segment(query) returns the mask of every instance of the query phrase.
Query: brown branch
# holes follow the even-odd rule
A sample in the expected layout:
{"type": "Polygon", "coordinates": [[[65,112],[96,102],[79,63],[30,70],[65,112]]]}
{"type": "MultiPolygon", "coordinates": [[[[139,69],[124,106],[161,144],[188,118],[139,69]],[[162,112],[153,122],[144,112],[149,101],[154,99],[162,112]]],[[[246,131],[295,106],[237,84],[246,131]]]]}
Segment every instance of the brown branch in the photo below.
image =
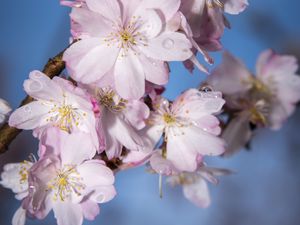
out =
{"type": "MultiPolygon", "coordinates": [[[[0,154],[5,153],[8,149],[8,147],[10,144],[17,136],[19,134],[23,131],[22,130],[12,127],[9,126],[6,122],[0,129],[0,154]]],[[[48,77],[52,79],[54,76],[58,76],[64,70],[65,66],[65,64],[62,59],[63,54],[65,50],[64,50],[53,58],[49,59],[47,63],[44,67],[43,71],[48,77]]],[[[31,102],[34,100],[32,97],[28,96],[21,102],[20,106],[22,106],[31,102]]]]}

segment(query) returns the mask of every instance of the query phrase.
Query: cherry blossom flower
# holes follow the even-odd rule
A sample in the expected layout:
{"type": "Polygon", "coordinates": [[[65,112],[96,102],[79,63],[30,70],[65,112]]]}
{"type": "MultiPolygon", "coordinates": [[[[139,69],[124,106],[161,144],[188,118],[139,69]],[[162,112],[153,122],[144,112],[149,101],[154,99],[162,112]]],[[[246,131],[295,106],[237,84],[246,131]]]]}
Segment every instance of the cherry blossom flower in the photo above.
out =
{"type": "Polygon", "coordinates": [[[218,176],[227,175],[231,173],[229,170],[209,167],[203,165],[198,168],[198,170],[192,173],[188,172],[181,173],[177,175],[171,176],[167,179],[168,183],[173,186],[177,185],[181,185],[183,189],[183,193],[185,198],[187,199],[195,205],[202,208],[207,208],[211,204],[211,200],[208,186],[207,181],[213,184],[218,184],[218,179],[215,177],[218,176]]]}
{"type": "Polygon", "coordinates": [[[8,102],[7,102],[4,100],[0,98],[0,125],[4,122],[5,122],[6,119],[8,115],[11,111],[11,107],[9,106],[8,102]]]}
{"type": "Polygon", "coordinates": [[[133,150],[137,151],[143,148],[143,141],[137,132],[139,130],[145,127],[145,119],[147,119],[149,115],[149,109],[146,104],[141,101],[137,100],[126,100],[120,97],[113,89],[109,87],[104,88],[97,88],[94,90],[95,94],[95,98],[98,102],[100,109],[100,120],[101,128],[99,136],[104,139],[104,144],[103,149],[100,149],[100,151],[105,149],[105,151],[109,159],[116,158],[121,156],[123,146],[129,150],[133,150]]]}
{"type": "Polygon", "coordinates": [[[32,167],[29,174],[29,195],[23,200],[23,206],[33,218],[44,219],[52,208],[58,225],[70,224],[75,225],[81,225],[84,218],[93,220],[99,212],[98,203],[103,203],[111,200],[116,195],[115,190],[113,185],[114,181],[114,176],[112,171],[107,167],[103,161],[99,160],[92,160],[93,151],[85,148],[91,146],[82,141],[78,141],[80,133],[74,133],[69,135],[55,127],[48,130],[47,133],[49,136],[46,140],[52,140],[47,142],[45,147],[48,148],[42,158],[36,163],[32,167]],[[52,134],[60,131],[59,135],[52,134]],[[61,139],[65,134],[67,136],[61,139]]]}
{"type": "MultiPolygon", "coordinates": [[[[208,63],[211,64],[213,63],[213,59],[209,55],[207,51],[218,51],[222,49],[222,45],[220,39],[224,32],[225,26],[230,27],[230,25],[226,18],[223,14],[225,13],[234,14],[238,14],[243,11],[244,11],[248,4],[248,0],[183,0],[180,9],[183,14],[181,17],[182,22],[181,23],[182,28],[188,36],[193,44],[194,50],[196,52],[200,52],[208,63]]],[[[205,68],[192,56],[185,64],[186,68],[191,72],[193,71],[194,65],[205,72],[205,68]]]]}
{"type": "Polygon", "coordinates": [[[300,78],[296,73],[298,66],[295,56],[277,55],[271,50],[266,50],[258,57],[256,68],[256,76],[253,76],[242,63],[227,52],[223,54],[223,63],[213,71],[207,82],[217,90],[222,92],[226,101],[226,106],[230,109],[240,112],[235,119],[232,120],[222,135],[230,142],[228,146],[232,146],[231,150],[227,153],[235,152],[240,147],[248,142],[251,136],[249,124],[250,122],[255,125],[266,126],[276,130],[280,128],[285,120],[292,114],[295,109],[295,104],[300,101],[300,78]]]}
{"type": "Polygon", "coordinates": [[[34,98],[36,100],[19,108],[13,112],[9,119],[9,125],[21,129],[29,130],[34,129],[35,136],[40,136],[45,129],[52,126],[58,127],[62,130],[71,133],[76,130],[90,134],[95,146],[98,147],[98,140],[96,130],[95,118],[93,110],[93,106],[88,95],[84,91],[79,88],[74,86],[66,80],[58,77],[53,78],[52,80],[42,73],[38,71],[32,71],[29,76],[31,78],[24,82],[24,88],[27,94],[34,98]]]}
{"type": "Polygon", "coordinates": [[[248,4],[248,0],[183,0],[180,8],[184,15],[185,15],[190,26],[195,40],[198,44],[200,46],[205,50],[211,51],[220,50],[222,46],[219,40],[223,34],[225,26],[230,26],[223,13],[234,14],[232,15],[238,14],[244,11],[248,4]]]}
{"type": "MultiPolygon", "coordinates": [[[[11,163],[7,164],[4,166],[4,170],[1,175],[1,179],[0,184],[6,188],[10,189],[16,194],[15,197],[16,199],[21,200],[28,196],[28,175],[29,171],[33,164],[34,163],[27,161],[25,161],[21,163],[11,163]]],[[[26,216],[26,211],[21,205],[14,214],[12,221],[12,225],[23,225],[25,224],[26,216]]]]}
{"type": "Polygon", "coordinates": [[[216,136],[220,134],[221,130],[219,126],[219,120],[213,115],[219,112],[225,102],[221,97],[221,93],[217,92],[210,92],[206,93],[195,89],[190,89],[177,98],[173,103],[170,103],[166,100],[162,98],[160,102],[157,103],[155,111],[152,112],[148,120],[149,126],[143,130],[141,135],[145,137],[145,148],[152,151],[163,134],[164,134],[164,140],[166,143],[166,154],[165,158],[172,162],[176,169],[183,171],[195,171],[197,167],[197,157],[205,155],[209,155],[213,156],[222,154],[224,151],[224,142],[216,136]]]}
{"type": "Polygon", "coordinates": [[[64,59],[73,79],[81,83],[90,84],[111,77],[112,83],[118,93],[122,98],[129,99],[138,99],[145,93],[145,80],[149,81],[155,84],[162,85],[167,84],[169,72],[164,61],[182,61],[191,57],[191,44],[184,34],[177,32],[167,30],[163,27],[178,11],[180,4],[180,0],[169,0],[155,1],[151,0],[135,1],[121,0],[123,1],[111,0],[100,1],[98,0],[86,0],[86,6],[72,9],[71,18],[76,26],[75,34],[83,34],[78,36],[81,40],[73,44],[65,53],[63,59],[64,59]]]}

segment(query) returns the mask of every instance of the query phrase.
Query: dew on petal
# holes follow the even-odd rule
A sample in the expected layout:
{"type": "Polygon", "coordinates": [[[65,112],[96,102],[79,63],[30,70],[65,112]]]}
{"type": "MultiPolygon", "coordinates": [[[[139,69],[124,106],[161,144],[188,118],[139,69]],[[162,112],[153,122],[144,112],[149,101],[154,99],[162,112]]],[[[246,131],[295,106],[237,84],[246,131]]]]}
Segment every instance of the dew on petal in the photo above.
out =
{"type": "Polygon", "coordinates": [[[40,91],[43,87],[42,83],[41,83],[38,81],[32,81],[31,83],[30,81],[29,89],[34,92],[40,91]]]}
{"type": "Polygon", "coordinates": [[[104,202],[105,198],[104,194],[99,194],[101,195],[98,195],[96,199],[97,199],[97,202],[101,202],[99,203],[104,202]]]}
{"type": "Polygon", "coordinates": [[[31,113],[31,107],[29,106],[25,106],[24,109],[25,112],[27,113],[31,113]]]}
{"type": "Polygon", "coordinates": [[[174,40],[173,40],[169,38],[168,38],[164,40],[162,44],[165,49],[172,49],[174,46],[174,42],[175,44],[174,40]]]}

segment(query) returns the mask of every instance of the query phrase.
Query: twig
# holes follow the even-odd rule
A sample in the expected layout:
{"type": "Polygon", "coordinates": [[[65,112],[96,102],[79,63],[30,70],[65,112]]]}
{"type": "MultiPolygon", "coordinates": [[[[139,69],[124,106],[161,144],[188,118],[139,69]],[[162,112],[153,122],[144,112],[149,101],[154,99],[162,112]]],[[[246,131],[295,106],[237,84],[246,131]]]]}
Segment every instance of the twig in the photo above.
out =
{"type": "MultiPolygon", "coordinates": [[[[5,153],[8,149],[8,147],[12,141],[16,138],[16,136],[22,132],[22,130],[12,127],[9,126],[6,122],[0,129],[0,154],[5,153]]],[[[64,70],[65,66],[65,64],[62,59],[63,54],[65,50],[64,50],[54,57],[48,60],[47,64],[44,66],[43,73],[45,73],[48,77],[52,79],[54,76],[58,76],[64,70]]],[[[20,106],[26,105],[34,100],[32,97],[28,96],[21,102],[20,106]]]]}

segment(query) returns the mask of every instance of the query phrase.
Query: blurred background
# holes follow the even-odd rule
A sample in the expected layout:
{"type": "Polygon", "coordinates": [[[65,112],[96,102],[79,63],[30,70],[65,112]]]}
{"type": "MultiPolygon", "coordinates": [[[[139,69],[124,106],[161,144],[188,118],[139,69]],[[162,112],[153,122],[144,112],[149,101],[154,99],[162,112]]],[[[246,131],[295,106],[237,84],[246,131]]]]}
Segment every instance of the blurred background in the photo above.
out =
{"type": "MultiPolygon", "coordinates": [[[[267,130],[263,130],[257,134],[253,142],[251,151],[243,151],[231,158],[209,160],[210,166],[226,167],[238,173],[222,178],[219,186],[210,186],[212,199],[212,205],[206,209],[201,209],[196,207],[183,198],[181,187],[173,188],[164,185],[164,197],[160,200],[158,192],[158,176],[146,173],[144,168],[117,173],[116,186],[118,194],[114,200],[101,206],[101,212],[96,221],[83,223],[87,225],[134,225],[138,224],[149,225],[199,225],[295,225],[300,224],[300,138],[299,134],[300,116],[299,108],[279,132],[274,132],[267,130]]],[[[8,100],[15,109],[25,95],[22,85],[31,70],[42,69],[48,58],[55,55],[67,46],[69,38],[69,9],[59,5],[59,0],[12,0],[6,1],[2,0],[0,10],[0,97],[8,100]]],[[[256,59],[259,53],[267,48],[272,48],[281,53],[294,54],[300,58],[300,0],[268,0],[260,1],[250,0],[250,6],[245,12],[238,16],[227,16],[232,25],[232,30],[227,30],[222,41],[226,49],[230,50],[234,55],[242,59],[250,70],[254,70],[256,59]]],[[[173,63],[171,67],[171,78],[166,95],[170,98],[174,98],[182,91],[191,87],[196,87],[205,77],[197,71],[191,76],[180,63],[173,63]]],[[[31,132],[23,132],[13,143],[7,153],[0,156],[0,167],[9,162],[18,162],[28,158],[29,153],[37,151],[37,141],[31,136],[31,132]]],[[[6,225],[11,223],[11,219],[20,202],[16,201],[12,192],[0,187],[0,224],[6,225]]],[[[32,221],[28,220],[26,224],[33,225],[41,224],[45,225],[56,224],[53,215],[49,215],[45,221],[32,221]]],[[[220,61],[220,54],[214,54],[217,65],[220,61]]]]}

